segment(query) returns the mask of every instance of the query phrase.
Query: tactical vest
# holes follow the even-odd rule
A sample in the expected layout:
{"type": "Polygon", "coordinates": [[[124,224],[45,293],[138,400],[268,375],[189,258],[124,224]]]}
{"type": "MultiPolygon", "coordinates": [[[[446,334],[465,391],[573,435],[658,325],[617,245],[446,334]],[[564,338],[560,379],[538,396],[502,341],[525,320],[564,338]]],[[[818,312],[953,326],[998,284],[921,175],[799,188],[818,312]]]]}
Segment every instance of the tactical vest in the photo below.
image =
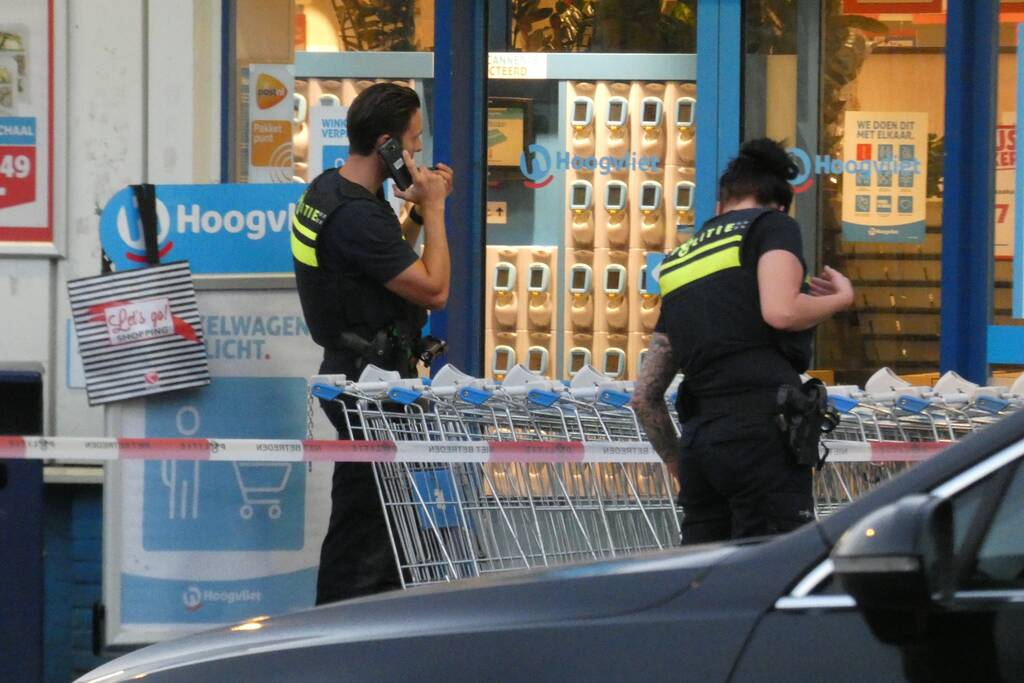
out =
{"type": "Polygon", "coordinates": [[[297,287],[305,319],[313,340],[324,349],[346,351],[340,340],[342,333],[352,333],[370,341],[380,331],[411,339],[417,337],[426,317],[421,309],[393,294],[361,272],[347,272],[339,263],[321,263],[323,252],[319,238],[332,215],[350,203],[372,201],[367,198],[346,196],[341,190],[343,181],[336,169],[330,169],[314,180],[299,199],[291,225],[291,247],[297,287]]]}
{"type": "MultiPolygon", "coordinates": [[[[735,212],[742,215],[727,223],[709,224],[686,243],[676,248],[663,262],[659,270],[659,285],[663,299],[686,286],[727,270],[741,268],[742,243],[750,227],[762,216],[770,212],[766,208],[735,212]]],[[[738,272],[736,277],[743,277],[738,272]]]]}
{"type": "Polygon", "coordinates": [[[672,251],[658,269],[663,308],[658,328],[668,334],[680,368],[700,391],[703,384],[713,393],[725,392],[732,385],[740,392],[746,386],[768,386],[777,381],[792,381],[795,374],[805,370],[810,359],[810,332],[794,333],[775,330],[764,321],[760,309],[756,263],[744,263],[745,241],[755,223],[772,210],[758,208],[731,212],[711,220],[688,242],[672,251]]]}

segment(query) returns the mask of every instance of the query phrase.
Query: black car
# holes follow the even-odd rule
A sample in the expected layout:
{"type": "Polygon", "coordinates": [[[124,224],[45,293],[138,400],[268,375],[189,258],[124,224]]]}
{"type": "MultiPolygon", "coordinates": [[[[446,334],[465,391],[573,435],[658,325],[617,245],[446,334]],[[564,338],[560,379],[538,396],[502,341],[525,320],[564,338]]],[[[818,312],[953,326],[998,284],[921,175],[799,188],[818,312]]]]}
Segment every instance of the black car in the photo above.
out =
{"type": "Polygon", "coordinates": [[[259,618],[227,628],[154,645],[115,660],[79,680],[106,683],[142,677],[147,681],[249,681],[436,680],[651,680],[735,681],[1024,680],[1024,437],[1024,411],[943,451],[826,519],[779,538],[683,549],[394,592],[273,618],[259,618]]]}

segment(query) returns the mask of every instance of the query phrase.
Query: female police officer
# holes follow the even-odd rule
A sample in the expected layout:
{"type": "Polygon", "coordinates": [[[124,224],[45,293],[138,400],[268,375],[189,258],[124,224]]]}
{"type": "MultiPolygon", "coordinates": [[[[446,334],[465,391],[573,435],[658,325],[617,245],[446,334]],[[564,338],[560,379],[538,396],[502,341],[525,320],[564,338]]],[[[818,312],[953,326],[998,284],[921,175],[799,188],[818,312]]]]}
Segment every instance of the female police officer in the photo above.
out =
{"type": "Polygon", "coordinates": [[[811,467],[796,464],[787,449],[777,420],[779,387],[800,385],[800,375],[809,365],[812,328],[853,302],[853,289],[848,279],[830,267],[806,283],[799,225],[786,214],[794,195],[789,182],[798,171],[780,144],[764,138],[746,143],[719,179],[719,214],[703,225],[693,238],[667,256],[658,274],[662,296],[661,314],[637,383],[633,404],[657,453],[679,476],[684,517],[682,535],[684,544],[785,532],[813,518],[811,467]],[[664,393],[678,370],[685,374],[677,403],[682,424],[681,438],[677,438],[664,402],[664,393]]]}

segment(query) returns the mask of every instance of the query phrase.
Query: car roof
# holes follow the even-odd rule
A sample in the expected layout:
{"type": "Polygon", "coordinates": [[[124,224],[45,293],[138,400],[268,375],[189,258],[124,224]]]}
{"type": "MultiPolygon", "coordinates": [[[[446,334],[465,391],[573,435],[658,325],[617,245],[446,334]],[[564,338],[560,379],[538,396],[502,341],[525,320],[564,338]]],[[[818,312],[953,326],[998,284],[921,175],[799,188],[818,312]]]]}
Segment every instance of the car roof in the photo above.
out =
{"type": "Polygon", "coordinates": [[[1024,410],[1006,417],[992,425],[968,436],[932,457],[920,463],[856,501],[842,508],[819,524],[828,542],[833,545],[847,528],[873,510],[913,493],[926,493],[973,465],[1006,448],[1024,440],[1024,410]]]}

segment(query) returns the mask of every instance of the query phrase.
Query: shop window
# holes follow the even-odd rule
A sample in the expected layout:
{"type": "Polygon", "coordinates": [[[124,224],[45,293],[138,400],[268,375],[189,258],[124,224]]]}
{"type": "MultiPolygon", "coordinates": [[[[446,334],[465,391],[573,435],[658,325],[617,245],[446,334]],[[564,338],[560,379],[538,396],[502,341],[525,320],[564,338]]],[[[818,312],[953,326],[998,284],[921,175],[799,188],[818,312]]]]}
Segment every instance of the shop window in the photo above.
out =
{"type": "Polygon", "coordinates": [[[509,43],[512,51],[540,52],[624,53],[696,53],[697,0],[512,0],[507,5],[508,24],[510,28],[509,43]]]}
{"type": "MultiPolygon", "coordinates": [[[[995,229],[994,236],[995,248],[993,270],[994,275],[992,324],[1003,326],[1022,326],[1024,321],[1013,317],[1012,271],[1014,255],[1014,218],[1016,209],[1015,176],[1017,157],[1016,146],[1017,49],[1016,26],[1024,20],[1024,4],[1003,2],[1000,13],[999,48],[997,68],[997,113],[995,143],[995,229]]],[[[1024,365],[998,365],[989,369],[997,382],[1010,383],[1024,371],[1024,365]]]]}
{"type": "Polygon", "coordinates": [[[795,214],[804,231],[806,261],[815,271],[827,263],[851,278],[858,296],[852,310],[818,326],[815,365],[834,370],[837,383],[860,383],[884,365],[920,384],[936,379],[939,361],[942,228],[942,174],[945,80],[945,13],[865,14],[864,3],[829,0],[808,12],[809,3],[748,0],[746,5],[747,95],[744,137],[748,139],[765,135],[787,141],[805,174],[797,180],[795,214]],[[806,38],[820,26],[820,45],[806,38]],[[820,85],[816,94],[801,90],[816,81],[820,85]]]}
{"type": "MultiPolygon", "coordinates": [[[[227,179],[234,182],[308,182],[325,165],[339,160],[347,148],[344,144],[321,144],[311,141],[310,125],[320,106],[347,106],[364,88],[381,78],[305,78],[293,70],[298,53],[427,52],[434,50],[434,0],[248,0],[233,3],[235,68],[229,76],[231,97],[228,104],[232,126],[227,179]],[[277,91],[289,93],[279,103],[259,102],[260,112],[252,111],[252,92],[277,91]],[[261,87],[257,79],[263,77],[267,87],[261,87]],[[253,80],[254,67],[262,69],[253,80]]],[[[413,80],[388,78],[417,88],[423,98],[426,85],[413,80]]]]}
{"type": "Polygon", "coordinates": [[[486,283],[490,284],[503,263],[515,263],[520,274],[542,266],[550,272],[547,286],[534,291],[522,279],[511,292],[488,290],[485,313],[485,364],[496,377],[495,362],[509,357],[505,350],[513,347],[521,363],[530,349],[546,351],[546,364],[528,364],[529,369],[551,377],[570,378],[587,366],[617,378],[634,379],[659,314],[660,300],[655,288],[647,289],[643,275],[646,265],[686,239],[693,233],[696,180],[697,96],[693,60],[678,60],[675,55],[696,53],[697,0],[489,0],[491,66],[488,87],[486,283]],[[594,69],[605,64],[610,77],[595,80],[594,69]]]}

